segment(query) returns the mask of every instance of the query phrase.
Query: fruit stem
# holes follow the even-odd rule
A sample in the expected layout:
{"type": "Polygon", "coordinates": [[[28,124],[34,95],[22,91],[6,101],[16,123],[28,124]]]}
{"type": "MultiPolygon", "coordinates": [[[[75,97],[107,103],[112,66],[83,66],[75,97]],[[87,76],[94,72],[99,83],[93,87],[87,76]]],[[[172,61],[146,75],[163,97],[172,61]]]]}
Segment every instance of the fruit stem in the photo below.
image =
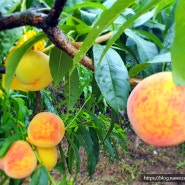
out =
{"type": "Polygon", "coordinates": [[[56,46],[53,44],[50,45],[43,50],[42,51],[42,52],[47,53],[56,46]]]}

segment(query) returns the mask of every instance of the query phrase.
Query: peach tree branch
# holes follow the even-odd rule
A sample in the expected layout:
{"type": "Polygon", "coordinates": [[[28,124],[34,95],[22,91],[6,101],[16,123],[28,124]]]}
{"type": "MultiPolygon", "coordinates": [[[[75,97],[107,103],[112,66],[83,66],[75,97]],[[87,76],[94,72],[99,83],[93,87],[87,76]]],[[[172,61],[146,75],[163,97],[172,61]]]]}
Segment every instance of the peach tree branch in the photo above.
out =
{"type": "MultiPolygon", "coordinates": [[[[0,15],[0,31],[8,29],[10,29],[22,26],[28,25],[36,27],[44,31],[49,39],[59,48],[66,52],[69,56],[74,57],[78,50],[73,44],[69,42],[65,35],[58,27],[58,23],[60,15],[66,2],[66,0],[56,0],[54,6],[49,10],[47,6],[44,3],[40,4],[40,6],[28,9],[24,11],[11,14],[7,15],[0,15]]],[[[94,66],[92,60],[86,56],[85,55],[81,61],[81,64],[88,68],[92,70],[94,69],[94,66]]]]}

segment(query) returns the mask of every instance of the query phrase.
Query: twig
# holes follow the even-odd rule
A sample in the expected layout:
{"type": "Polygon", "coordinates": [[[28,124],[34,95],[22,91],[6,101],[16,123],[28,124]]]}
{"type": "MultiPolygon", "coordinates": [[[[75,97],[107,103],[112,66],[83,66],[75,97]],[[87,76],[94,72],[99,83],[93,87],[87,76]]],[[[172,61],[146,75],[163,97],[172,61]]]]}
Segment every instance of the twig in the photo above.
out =
{"type": "Polygon", "coordinates": [[[59,18],[62,11],[65,5],[67,0],[56,0],[54,5],[50,11],[48,15],[47,20],[48,21],[50,25],[55,26],[59,25],[58,24],[59,18]]]}

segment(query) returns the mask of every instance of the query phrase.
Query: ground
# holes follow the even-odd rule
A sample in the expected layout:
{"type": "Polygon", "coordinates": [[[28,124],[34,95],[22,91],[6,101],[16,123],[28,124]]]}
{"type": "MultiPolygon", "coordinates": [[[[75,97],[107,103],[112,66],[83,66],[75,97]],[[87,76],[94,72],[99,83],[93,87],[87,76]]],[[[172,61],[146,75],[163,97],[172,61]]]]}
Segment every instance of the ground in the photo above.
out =
{"type": "MultiPolygon", "coordinates": [[[[125,152],[120,152],[120,157],[118,161],[113,161],[109,162],[108,154],[104,154],[101,150],[98,163],[96,167],[96,170],[92,178],[89,178],[86,168],[86,157],[85,152],[81,149],[81,161],[82,161],[80,173],[78,175],[74,185],[144,185],[170,185],[185,184],[181,182],[141,182],[141,175],[150,173],[155,174],[185,174],[185,144],[180,145],[172,147],[154,147],[145,143],[137,137],[127,119],[127,124],[122,126],[125,131],[126,129],[126,133],[127,138],[126,143],[127,148],[125,152]]],[[[61,100],[58,93],[56,99],[61,100]]]]}
{"type": "MultiPolygon", "coordinates": [[[[118,162],[114,161],[109,163],[108,160],[108,156],[101,153],[99,159],[95,172],[91,179],[88,177],[87,172],[85,167],[86,163],[82,163],[81,170],[74,185],[144,185],[170,185],[185,184],[181,182],[141,182],[141,175],[150,173],[155,174],[185,174],[185,146],[184,144],[174,147],[168,147],[164,148],[158,147],[154,147],[144,143],[139,139],[137,137],[130,127],[127,131],[127,152],[121,154],[118,162]]],[[[82,158],[85,158],[85,155],[82,150],[82,158]]]]}

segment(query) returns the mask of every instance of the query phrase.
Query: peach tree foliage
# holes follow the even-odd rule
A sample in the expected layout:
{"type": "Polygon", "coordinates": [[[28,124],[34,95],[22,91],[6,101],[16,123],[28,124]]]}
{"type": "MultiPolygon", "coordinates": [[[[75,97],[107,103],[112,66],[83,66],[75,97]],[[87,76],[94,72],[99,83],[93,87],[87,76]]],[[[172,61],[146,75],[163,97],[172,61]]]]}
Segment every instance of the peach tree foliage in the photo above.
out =
{"type": "MultiPolygon", "coordinates": [[[[63,148],[61,144],[57,146],[60,154],[60,160],[54,169],[60,172],[63,178],[60,180],[60,184],[72,183],[72,179],[68,179],[67,175],[68,171],[75,178],[80,169],[80,147],[84,148],[87,155],[87,169],[90,176],[93,175],[98,160],[100,147],[103,146],[104,152],[109,154],[110,159],[119,159],[117,145],[120,144],[124,152],[126,150],[125,143],[126,139],[124,131],[124,120],[127,100],[132,86],[130,80],[137,78],[142,79],[151,74],[161,71],[171,70],[171,57],[172,59],[172,70],[177,83],[183,85],[184,79],[184,66],[183,62],[184,54],[184,36],[181,32],[184,25],[181,23],[184,17],[181,9],[184,5],[184,1],[139,0],[116,1],[108,0],[87,1],[77,0],[67,0],[60,15],[58,25],[51,30],[39,25],[25,25],[11,29],[2,30],[0,33],[0,53],[2,60],[2,67],[4,60],[11,49],[24,32],[34,28],[37,32],[37,35],[28,40],[15,51],[9,59],[9,63],[6,67],[6,90],[2,88],[3,94],[0,100],[0,114],[1,118],[0,127],[0,157],[4,156],[12,142],[19,139],[25,140],[27,134],[26,130],[31,116],[38,110],[38,103],[40,111],[45,110],[58,114],[64,121],[66,128],[65,138],[68,144],[67,148],[63,148]],[[15,73],[16,68],[21,58],[35,43],[44,38],[46,42],[46,52],[50,57],[50,67],[53,80],[52,87],[40,91],[40,95],[34,92],[25,92],[8,90],[15,73]],[[61,35],[68,39],[72,43],[69,48],[67,42],[63,45],[52,36],[53,31],[62,31],[61,35]],[[59,102],[55,93],[52,89],[56,89],[61,97],[59,102]],[[84,58],[85,54],[89,58],[84,58]],[[175,34],[174,43],[172,42],[175,34]]],[[[32,11],[37,6],[45,19],[56,1],[52,0],[44,0],[44,6],[40,6],[41,1],[31,0],[27,1],[13,0],[0,0],[1,12],[0,22],[4,15],[9,15],[17,12],[32,11]]],[[[30,184],[58,184],[42,165],[30,177],[30,184]]],[[[22,180],[11,179],[2,171],[0,171],[1,184],[8,182],[10,184],[18,184],[22,180]]]]}

